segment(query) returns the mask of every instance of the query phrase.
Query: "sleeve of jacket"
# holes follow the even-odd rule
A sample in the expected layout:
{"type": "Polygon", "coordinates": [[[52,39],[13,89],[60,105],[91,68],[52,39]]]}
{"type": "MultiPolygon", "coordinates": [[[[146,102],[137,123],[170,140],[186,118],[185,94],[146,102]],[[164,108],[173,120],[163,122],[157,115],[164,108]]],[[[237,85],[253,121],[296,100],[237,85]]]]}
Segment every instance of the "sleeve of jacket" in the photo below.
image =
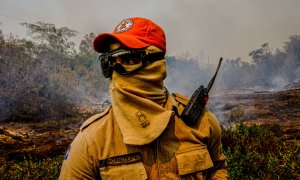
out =
{"type": "Polygon", "coordinates": [[[208,179],[228,179],[227,167],[226,162],[225,156],[221,153],[221,128],[219,123],[217,119],[213,113],[209,112],[208,113],[208,117],[210,125],[210,136],[208,144],[208,149],[210,153],[211,158],[214,164],[214,166],[208,170],[208,179]]]}
{"type": "Polygon", "coordinates": [[[60,174],[59,179],[63,180],[70,179],[96,179],[96,174],[95,167],[94,165],[92,156],[90,154],[89,148],[83,133],[80,131],[75,138],[72,143],[64,159],[61,170],[60,174]]]}

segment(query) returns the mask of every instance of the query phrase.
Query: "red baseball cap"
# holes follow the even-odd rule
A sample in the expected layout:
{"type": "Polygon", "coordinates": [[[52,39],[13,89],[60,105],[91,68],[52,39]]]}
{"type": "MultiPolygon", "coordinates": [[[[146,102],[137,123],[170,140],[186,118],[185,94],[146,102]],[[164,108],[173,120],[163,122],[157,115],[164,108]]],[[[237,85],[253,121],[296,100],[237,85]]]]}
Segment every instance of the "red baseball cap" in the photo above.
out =
{"type": "Polygon", "coordinates": [[[129,18],[125,19],[118,24],[114,29],[113,33],[103,33],[96,36],[93,42],[93,46],[96,51],[102,53],[109,51],[109,46],[110,42],[114,39],[118,41],[125,46],[129,48],[136,49],[140,49],[145,48],[151,45],[153,45],[161,49],[165,54],[166,50],[166,41],[164,32],[162,28],[150,20],[145,18],[138,17],[129,18]]]}

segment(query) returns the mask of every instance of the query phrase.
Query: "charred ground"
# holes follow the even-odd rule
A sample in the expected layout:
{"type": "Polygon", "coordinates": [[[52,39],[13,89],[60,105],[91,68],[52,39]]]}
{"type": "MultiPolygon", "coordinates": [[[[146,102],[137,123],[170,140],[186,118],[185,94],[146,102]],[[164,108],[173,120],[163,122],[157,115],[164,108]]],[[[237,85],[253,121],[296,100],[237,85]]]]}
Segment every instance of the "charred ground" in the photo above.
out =
{"type": "Polygon", "coordinates": [[[261,125],[262,124],[276,124],[280,128],[278,131],[282,136],[283,138],[290,139],[300,139],[300,89],[299,84],[290,89],[283,90],[279,91],[245,91],[241,90],[236,92],[229,92],[222,95],[212,97],[209,106],[211,109],[222,122],[227,125],[236,122],[243,122],[250,125],[251,124],[261,125]]]}

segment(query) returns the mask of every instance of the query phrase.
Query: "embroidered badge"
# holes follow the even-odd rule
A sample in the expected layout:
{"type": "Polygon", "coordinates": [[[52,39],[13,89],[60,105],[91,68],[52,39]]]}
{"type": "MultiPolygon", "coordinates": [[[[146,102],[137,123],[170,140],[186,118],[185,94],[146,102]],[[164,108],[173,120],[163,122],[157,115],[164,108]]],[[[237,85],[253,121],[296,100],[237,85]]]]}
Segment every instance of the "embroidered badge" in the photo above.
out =
{"type": "Polygon", "coordinates": [[[115,33],[119,33],[127,31],[132,28],[133,24],[133,21],[130,19],[126,19],[122,21],[116,28],[115,33]]]}
{"type": "Polygon", "coordinates": [[[139,111],[136,113],[135,114],[141,124],[142,127],[144,128],[150,125],[150,122],[147,120],[145,115],[140,111],[139,111]]]}
{"type": "Polygon", "coordinates": [[[141,154],[138,152],[134,153],[132,153],[118,156],[110,157],[99,161],[99,167],[116,166],[124,165],[129,164],[138,163],[136,162],[141,162],[142,160],[141,154]]]}
{"type": "Polygon", "coordinates": [[[64,160],[67,160],[68,158],[69,152],[70,154],[71,146],[69,146],[66,154],[64,158],[64,160]]]}

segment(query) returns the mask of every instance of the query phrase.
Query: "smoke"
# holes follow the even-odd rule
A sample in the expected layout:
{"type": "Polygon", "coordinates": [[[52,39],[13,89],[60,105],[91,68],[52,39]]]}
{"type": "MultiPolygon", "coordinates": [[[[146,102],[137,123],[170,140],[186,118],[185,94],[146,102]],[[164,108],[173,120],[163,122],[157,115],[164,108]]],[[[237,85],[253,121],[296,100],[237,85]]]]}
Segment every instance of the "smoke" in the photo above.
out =
{"type": "MultiPolygon", "coordinates": [[[[278,50],[274,53],[271,52],[268,43],[264,43],[261,47],[251,52],[252,62],[243,61],[241,58],[232,59],[228,59],[223,62],[215,83],[212,90],[211,94],[219,94],[225,91],[242,89],[263,90],[279,90],[291,83],[300,83],[300,36],[294,35],[296,36],[291,36],[288,42],[286,42],[283,50],[278,50]]],[[[167,59],[167,68],[168,76],[166,80],[166,86],[173,92],[179,92],[187,96],[191,96],[194,91],[201,85],[206,86],[216,70],[216,64],[208,64],[205,60],[198,57],[194,57],[189,53],[185,53],[180,56],[169,56],[167,59]]]]}
{"type": "MultiPolygon", "coordinates": [[[[231,59],[225,60],[221,66],[221,68],[210,94],[212,101],[209,101],[208,107],[215,113],[221,123],[225,126],[232,119],[237,120],[245,118],[251,114],[244,112],[243,105],[237,105],[234,100],[234,96],[230,98],[232,102],[226,102],[226,98],[235,95],[242,97],[258,91],[276,91],[285,90],[288,88],[293,88],[292,84],[296,83],[300,84],[300,36],[291,36],[288,42],[286,42],[283,50],[278,50],[274,53],[270,52],[268,43],[263,44],[262,46],[251,53],[252,62],[243,61],[241,58],[231,59]]],[[[206,86],[209,81],[212,77],[216,69],[216,65],[212,65],[193,57],[189,53],[185,53],[185,55],[180,57],[179,56],[167,57],[168,72],[168,76],[166,80],[166,87],[172,92],[178,92],[190,97],[197,88],[201,85],[206,86]]],[[[247,106],[251,105],[255,106],[255,102],[248,101],[247,106]]]]}
{"type": "Polygon", "coordinates": [[[265,43],[259,48],[250,52],[250,57],[252,58],[252,62],[247,62],[243,61],[239,58],[230,60],[226,60],[222,67],[219,80],[216,84],[222,89],[242,89],[240,88],[248,89],[250,88],[260,90],[280,90],[287,85],[291,83],[299,83],[300,51],[300,36],[295,35],[290,37],[290,41],[286,42],[283,50],[278,50],[274,53],[271,52],[268,43],[265,43]]]}
{"type": "Polygon", "coordinates": [[[209,54],[210,58],[216,61],[221,56],[229,58],[241,57],[248,60],[248,54],[249,50],[257,46],[263,41],[269,42],[278,46],[289,36],[298,32],[300,28],[299,15],[299,11],[300,1],[290,0],[265,0],[239,1],[233,0],[229,1],[205,0],[188,0],[184,1],[180,0],[148,1],[131,0],[130,2],[121,0],[105,1],[89,0],[88,2],[75,0],[62,0],[42,1],[38,0],[22,1],[0,0],[0,11],[4,16],[0,16],[2,24],[3,32],[24,35],[23,28],[18,25],[21,22],[35,22],[40,21],[52,23],[62,27],[66,26],[78,30],[81,34],[76,38],[76,42],[79,42],[84,34],[91,32],[101,33],[102,32],[111,32],[117,23],[127,17],[139,16],[149,18],[163,27],[166,33],[168,49],[168,54],[171,55],[187,50],[194,54],[199,54],[202,48],[209,54]]]}
{"type": "Polygon", "coordinates": [[[284,77],[278,76],[276,76],[271,79],[272,88],[270,88],[276,90],[281,89],[288,85],[288,84],[292,82],[290,82],[286,79],[284,77]]]}
{"type": "Polygon", "coordinates": [[[167,71],[168,75],[165,81],[166,87],[172,92],[176,92],[181,93],[187,96],[190,96],[194,91],[197,88],[201,85],[207,85],[208,81],[208,76],[213,73],[211,73],[212,67],[209,65],[200,65],[198,60],[196,59],[183,57],[177,58],[173,56],[165,58],[167,59],[167,71]]]}
{"type": "MultiPolygon", "coordinates": [[[[252,62],[248,62],[244,61],[240,58],[224,60],[212,90],[212,94],[219,94],[223,91],[242,89],[265,90],[279,90],[291,83],[300,83],[300,36],[294,35],[296,36],[291,36],[289,41],[285,43],[284,50],[278,50],[274,53],[271,53],[268,43],[264,43],[260,48],[254,50],[250,53],[253,60],[252,62]]],[[[206,86],[216,70],[216,64],[208,64],[202,58],[190,56],[190,53],[185,53],[181,56],[169,56],[167,59],[167,69],[168,75],[166,81],[166,86],[173,92],[179,92],[187,96],[191,96],[194,91],[201,85],[206,86]]]]}

